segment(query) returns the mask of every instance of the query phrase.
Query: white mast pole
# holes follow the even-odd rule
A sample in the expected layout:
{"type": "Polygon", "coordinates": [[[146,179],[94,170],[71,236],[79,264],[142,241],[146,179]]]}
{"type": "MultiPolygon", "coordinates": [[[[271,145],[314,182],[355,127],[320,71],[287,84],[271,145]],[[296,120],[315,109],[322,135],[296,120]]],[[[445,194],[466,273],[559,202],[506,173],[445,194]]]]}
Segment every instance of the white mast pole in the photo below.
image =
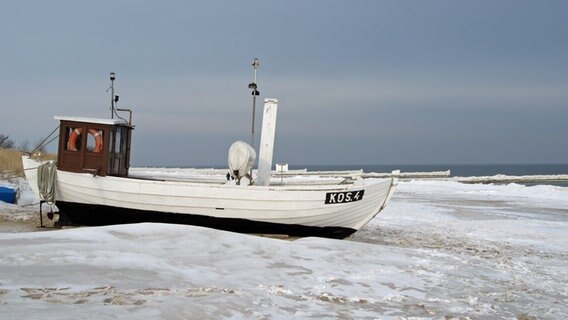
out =
{"type": "Polygon", "coordinates": [[[260,143],[259,159],[257,176],[257,180],[256,184],[260,186],[268,186],[270,182],[270,176],[272,165],[275,136],[278,101],[277,99],[264,99],[264,108],[262,128],[260,143]]]}

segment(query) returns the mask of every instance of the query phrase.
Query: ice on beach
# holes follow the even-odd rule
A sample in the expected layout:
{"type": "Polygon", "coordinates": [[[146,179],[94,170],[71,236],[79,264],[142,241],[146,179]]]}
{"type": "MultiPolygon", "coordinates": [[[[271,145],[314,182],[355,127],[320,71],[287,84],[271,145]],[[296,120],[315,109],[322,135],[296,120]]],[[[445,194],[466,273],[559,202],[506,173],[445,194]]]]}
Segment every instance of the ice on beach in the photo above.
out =
{"type": "Polygon", "coordinates": [[[568,317],[568,188],[544,186],[462,184],[454,181],[411,181],[401,183],[387,208],[362,230],[347,240],[306,238],[290,241],[238,234],[190,226],[158,224],[142,224],[20,233],[0,233],[0,302],[3,317],[52,319],[88,317],[104,318],[157,318],[166,319],[189,318],[327,318],[394,319],[413,317],[429,319],[452,318],[519,318],[560,319],[568,317]]]}

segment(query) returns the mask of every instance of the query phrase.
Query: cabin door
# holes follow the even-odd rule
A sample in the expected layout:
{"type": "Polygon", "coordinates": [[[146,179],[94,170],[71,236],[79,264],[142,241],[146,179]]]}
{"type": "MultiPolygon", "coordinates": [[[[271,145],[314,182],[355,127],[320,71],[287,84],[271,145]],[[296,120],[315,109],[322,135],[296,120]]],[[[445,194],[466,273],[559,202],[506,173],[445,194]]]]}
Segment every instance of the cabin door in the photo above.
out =
{"type": "Polygon", "coordinates": [[[111,135],[110,137],[111,141],[109,151],[108,171],[110,175],[123,177],[128,175],[127,151],[128,141],[128,129],[124,127],[113,127],[111,130],[111,135]]]}

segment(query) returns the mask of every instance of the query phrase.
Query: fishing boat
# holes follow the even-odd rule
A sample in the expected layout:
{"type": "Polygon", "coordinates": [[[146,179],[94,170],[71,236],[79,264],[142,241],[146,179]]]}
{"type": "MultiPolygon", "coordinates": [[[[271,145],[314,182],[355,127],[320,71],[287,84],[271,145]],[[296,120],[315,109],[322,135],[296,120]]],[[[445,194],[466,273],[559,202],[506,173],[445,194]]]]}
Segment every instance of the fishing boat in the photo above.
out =
{"type": "MultiPolygon", "coordinates": [[[[272,158],[278,101],[274,99],[265,99],[257,170],[252,170],[257,155],[253,147],[242,141],[237,141],[229,148],[227,180],[199,181],[178,179],[143,177],[129,174],[131,144],[133,129],[131,110],[116,108],[111,102],[111,118],[94,118],[59,116],[54,117],[59,121],[59,131],[57,161],[43,162],[23,154],[22,159],[28,182],[41,200],[54,203],[59,212],[59,224],[94,226],[146,222],[174,223],[187,224],[243,233],[345,238],[363,227],[386,206],[397,184],[396,172],[389,177],[378,179],[343,179],[323,183],[319,181],[296,183],[272,179],[272,158]],[[130,113],[128,120],[118,115],[117,111],[130,113]]],[[[111,101],[117,101],[113,91],[111,101]]]]}

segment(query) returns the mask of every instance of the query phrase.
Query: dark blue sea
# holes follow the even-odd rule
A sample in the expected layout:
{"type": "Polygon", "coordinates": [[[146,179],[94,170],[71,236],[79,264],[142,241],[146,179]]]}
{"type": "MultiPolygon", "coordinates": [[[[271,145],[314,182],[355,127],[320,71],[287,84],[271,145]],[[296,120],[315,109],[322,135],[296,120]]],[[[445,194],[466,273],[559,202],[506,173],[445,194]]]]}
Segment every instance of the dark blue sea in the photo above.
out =
{"type": "Polygon", "coordinates": [[[388,172],[399,169],[403,172],[420,172],[443,171],[450,170],[451,176],[455,177],[484,176],[491,176],[501,174],[514,176],[533,175],[551,175],[568,174],[568,164],[505,164],[489,165],[485,164],[481,165],[455,165],[449,164],[447,165],[316,165],[294,166],[290,165],[290,169],[296,169],[307,168],[311,171],[326,170],[355,170],[362,169],[366,172],[388,172]]]}
{"type": "MultiPolygon", "coordinates": [[[[444,171],[450,170],[450,177],[494,176],[500,174],[512,176],[541,175],[568,175],[568,164],[450,164],[420,165],[399,165],[395,164],[389,165],[297,165],[289,164],[289,169],[307,169],[310,171],[326,171],[357,170],[362,169],[366,172],[376,172],[381,173],[390,172],[394,170],[401,170],[401,172],[421,172],[444,171]]],[[[548,181],[541,184],[554,185],[568,187],[568,181],[548,181]]],[[[227,166],[214,166],[217,168],[224,168],[227,166]]]]}
{"type": "MultiPolygon", "coordinates": [[[[452,164],[446,165],[316,165],[294,166],[290,165],[290,169],[298,169],[307,168],[311,171],[328,170],[355,170],[362,169],[366,172],[390,172],[398,169],[402,172],[422,172],[443,171],[450,170],[450,177],[457,177],[486,176],[491,176],[500,174],[512,176],[539,175],[568,175],[568,164],[496,164],[492,165],[488,164],[462,164],[458,165],[452,164]]],[[[568,181],[556,181],[548,182],[542,182],[545,184],[568,187],[568,181]]]]}

